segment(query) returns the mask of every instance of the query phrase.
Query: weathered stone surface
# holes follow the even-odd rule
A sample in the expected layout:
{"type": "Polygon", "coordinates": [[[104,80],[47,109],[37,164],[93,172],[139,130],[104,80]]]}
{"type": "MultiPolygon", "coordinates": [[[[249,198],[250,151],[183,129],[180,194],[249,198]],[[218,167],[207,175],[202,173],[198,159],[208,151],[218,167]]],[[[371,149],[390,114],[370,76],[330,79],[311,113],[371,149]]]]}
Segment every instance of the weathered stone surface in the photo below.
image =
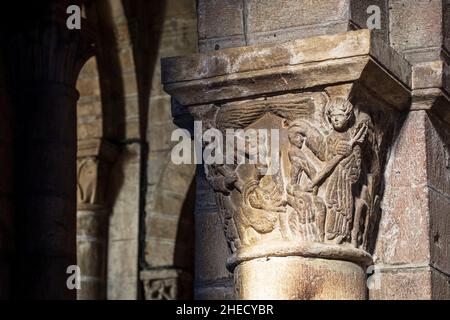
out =
{"type": "Polygon", "coordinates": [[[380,9],[381,29],[374,29],[375,33],[380,35],[380,36],[387,44],[389,41],[389,0],[359,0],[355,1],[350,1],[350,6],[351,22],[356,28],[364,29],[368,28],[368,19],[373,16],[374,13],[371,9],[368,13],[368,9],[372,6],[376,6],[380,9]]]}
{"type": "MultiPolygon", "coordinates": [[[[77,254],[83,256],[83,259],[78,259],[78,266],[80,267],[82,279],[82,285],[85,282],[89,282],[90,279],[83,279],[83,277],[89,277],[93,280],[98,282],[106,280],[99,277],[105,274],[105,257],[103,256],[105,243],[100,241],[97,239],[92,239],[89,241],[78,241],[77,248],[78,251],[77,254]]],[[[105,293],[103,292],[103,298],[105,293]]]]}
{"type": "Polygon", "coordinates": [[[323,85],[330,85],[337,82],[347,82],[359,79],[386,99],[392,104],[404,108],[409,98],[401,93],[406,91],[400,82],[388,87],[383,85],[391,76],[385,73],[378,67],[378,62],[385,63],[391,68],[391,72],[407,86],[410,87],[409,64],[389,48],[381,43],[367,29],[335,35],[317,37],[274,45],[263,45],[241,48],[227,49],[213,53],[193,55],[194,56],[162,59],[164,88],[183,105],[199,104],[274,92],[291,91],[323,85]],[[254,60],[258,56],[263,56],[263,59],[254,60]],[[378,61],[374,63],[372,56],[378,61]]]}
{"type": "Polygon", "coordinates": [[[173,263],[173,258],[175,254],[175,242],[173,239],[167,240],[168,239],[152,238],[150,234],[146,240],[145,255],[146,262],[149,267],[156,267],[172,265],[173,263]]]}
{"type": "Polygon", "coordinates": [[[425,62],[415,64],[412,69],[412,87],[414,90],[428,88],[442,88],[444,85],[444,80],[445,76],[444,71],[444,62],[440,60],[425,62]]]}
{"type": "Polygon", "coordinates": [[[250,0],[245,2],[245,11],[244,15],[248,44],[253,44],[265,42],[271,42],[303,38],[332,33],[344,32],[348,30],[349,8],[350,2],[347,0],[329,0],[309,1],[283,0],[279,1],[261,0],[250,0]],[[310,13],[314,10],[314,14],[310,13]]]}
{"type": "Polygon", "coordinates": [[[431,284],[431,274],[432,272],[430,268],[426,266],[414,266],[409,268],[391,268],[387,270],[382,270],[380,275],[380,287],[381,288],[369,291],[370,296],[370,300],[419,300],[430,299],[432,295],[431,284]]]}
{"type": "Polygon", "coordinates": [[[369,291],[371,301],[372,300],[447,300],[450,298],[449,289],[449,277],[435,269],[426,265],[408,265],[403,267],[397,266],[385,267],[378,271],[380,288],[369,291]]]}
{"type": "Polygon", "coordinates": [[[444,31],[444,46],[447,51],[450,51],[450,3],[448,0],[444,0],[446,1],[443,1],[444,13],[444,19],[443,17],[444,25],[443,24],[444,31]]]}
{"type": "Polygon", "coordinates": [[[107,281],[107,300],[137,300],[138,280],[137,258],[138,252],[138,239],[122,240],[112,240],[110,239],[108,247],[108,258],[107,281]]]}
{"type": "Polygon", "coordinates": [[[450,199],[448,195],[444,195],[434,190],[430,190],[429,197],[430,225],[430,241],[429,239],[430,247],[430,265],[445,274],[450,274],[450,262],[448,258],[450,254],[450,218],[449,214],[450,210],[450,199]]]}
{"type": "Polygon", "coordinates": [[[377,248],[375,253],[377,257],[376,262],[380,261],[384,263],[394,264],[411,263],[424,263],[429,261],[430,256],[429,233],[428,190],[426,186],[418,187],[407,186],[409,187],[397,187],[387,188],[384,195],[380,228],[377,240],[377,248]]]}
{"type": "MultiPolygon", "coordinates": [[[[202,79],[235,73],[246,72],[283,66],[345,58],[372,54],[383,62],[388,60],[390,50],[387,46],[382,46],[369,30],[362,30],[332,35],[322,36],[285,42],[275,45],[268,44],[221,50],[219,52],[182,57],[166,58],[162,60],[163,74],[162,80],[164,84],[182,81],[202,79]],[[264,58],[255,60],[259,56],[264,58]]],[[[407,74],[410,69],[407,62],[396,56],[402,71],[398,70],[396,75],[408,84],[407,74]]]]}
{"type": "Polygon", "coordinates": [[[440,51],[442,44],[443,8],[442,6],[443,2],[439,0],[432,0],[428,1],[422,0],[395,0],[390,2],[390,44],[398,51],[404,53],[406,58],[410,61],[414,63],[439,59],[440,51]]]}
{"type": "Polygon", "coordinates": [[[202,0],[198,2],[197,12],[198,18],[198,29],[199,39],[202,40],[209,38],[223,38],[228,36],[243,35],[244,33],[243,4],[243,0],[202,0]]]}
{"type": "Polygon", "coordinates": [[[223,49],[228,48],[241,47],[245,46],[246,42],[245,35],[233,35],[235,36],[224,37],[226,38],[201,39],[199,41],[199,52],[205,52],[223,49]]]}
{"type": "Polygon", "coordinates": [[[261,300],[259,299],[292,300],[366,300],[366,288],[361,284],[365,282],[365,272],[358,265],[344,261],[315,259],[307,259],[299,257],[270,257],[252,260],[238,265],[235,276],[236,291],[236,297],[240,299],[261,300]]]}
{"type": "Polygon", "coordinates": [[[436,300],[449,300],[450,298],[450,277],[446,274],[434,269],[432,269],[431,277],[431,281],[432,293],[431,299],[436,300]]]}
{"type": "Polygon", "coordinates": [[[202,287],[205,284],[230,278],[232,275],[226,268],[226,260],[229,253],[228,247],[223,235],[223,226],[218,213],[207,213],[202,214],[196,214],[195,218],[196,240],[196,254],[195,258],[197,262],[196,275],[196,288],[202,287]]]}
{"type": "Polygon", "coordinates": [[[446,196],[450,196],[450,149],[450,128],[446,124],[442,122],[441,119],[434,116],[430,116],[426,123],[427,128],[426,133],[427,151],[426,156],[427,164],[428,186],[432,189],[446,196]]]}
{"type": "Polygon", "coordinates": [[[385,176],[386,189],[384,193],[382,205],[382,213],[375,254],[380,262],[388,264],[413,263],[424,263],[429,261],[429,237],[428,196],[426,163],[426,111],[417,111],[410,113],[397,134],[396,140],[393,146],[387,166],[385,176]]]}
{"type": "Polygon", "coordinates": [[[109,228],[108,258],[107,271],[107,295],[108,299],[137,299],[138,275],[138,264],[139,210],[139,194],[140,168],[139,164],[140,148],[138,144],[125,145],[111,172],[116,172],[121,173],[113,176],[110,187],[113,197],[113,209],[110,217],[109,228]]]}

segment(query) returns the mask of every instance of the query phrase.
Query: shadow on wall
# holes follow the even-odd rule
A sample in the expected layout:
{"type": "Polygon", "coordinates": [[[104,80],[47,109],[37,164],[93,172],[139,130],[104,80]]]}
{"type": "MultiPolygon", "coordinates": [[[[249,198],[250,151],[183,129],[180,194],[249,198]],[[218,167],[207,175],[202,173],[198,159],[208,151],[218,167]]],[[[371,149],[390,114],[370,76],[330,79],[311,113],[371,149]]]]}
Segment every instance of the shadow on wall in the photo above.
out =
{"type": "Polygon", "coordinates": [[[194,234],[195,236],[194,222],[195,196],[196,184],[195,179],[193,179],[190,186],[183,204],[179,218],[177,233],[175,241],[174,262],[174,267],[183,269],[192,274],[194,274],[194,234]]]}

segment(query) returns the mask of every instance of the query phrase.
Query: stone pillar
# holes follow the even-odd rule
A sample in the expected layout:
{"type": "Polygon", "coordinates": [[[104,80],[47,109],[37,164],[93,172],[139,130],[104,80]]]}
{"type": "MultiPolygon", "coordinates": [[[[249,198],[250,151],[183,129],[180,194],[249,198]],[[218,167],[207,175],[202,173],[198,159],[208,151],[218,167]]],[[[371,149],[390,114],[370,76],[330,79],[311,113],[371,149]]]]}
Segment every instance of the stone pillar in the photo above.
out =
{"type": "Polygon", "coordinates": [[[450,29],[450,2],[438,0],[425,1],[419,0],[390,0],[389,5],[389,37],[390,45],[407,59],[412,66],[412,102],[411,109],[399,131],[391,152],[391,159],[386,172],[386,190],[382,207],[383,211],[375,254],[376,267],[380,280],[380,287],[371,292],[371,299],[450,299],[449,275],[450,269],[448,252],[450,248],[449,231],[450,220],[448,213],[450,206],[448,186],[450,182],[450,174],[447,161],[450,132],[449,99],[449,47],[448,36],[450,29]]]}
{"type": "MultiPolygon", "coordinates": [[[[240,163],[231,154],[232,163],[205,165],[206,177],[215,192],[221,224],[229,250],[226,266],[234,274],[235,297],[239,299],[367,299],[366,268],[371,265],[381,199],[383,195],[383,173],[387,157],[401,113],[409,107],[411,81],[409,64],[367,29],[286,42],[226,49],[187,57],[170,58],[162,60],[164,89],[190,111],[195,120],[202,121],[203,130],[212,129],[225,135],[228,129],[255,130],[266,138],[258,137],[258,164],[240,163]]],[[[201,246],[217,246],[213,238],[197,240],[197,251],[201,246]]],[[[197,272],[212,262],[197,260],[197,272]]],[[[203,141],[206,150],[221,142],[203,141]]],[[[251,148],[245,151],[247,156],[254,154],[251,148]]]]}
{"type": "Polygon", "coordinates": [[[117,155],[117,151],[115,146],[103,140],[86,140],[78,142],[78,149],[77,192],[78,196],[77,215],[77,261],[81,271],[81,290],[78,291],[77,296],[78,300],[95,300],[106,299],[106,268],[107,254],[108,220],[111,209],[107,197],[107,189],[109,182],[109,176],[112,165],[117,155]]]}
{"type": "Polygon", "coordinates": [[[48,2],[30,5],[26,12],[31,12],[29,17],[21,7],[10,12],[11,16],[16,17],[18,22],[9,26],[3,40],[6,65],[9,69],[9,82],[16,118],[14,125],[14,195],[15,199],[16,251],[13,267],[13,297],[31,299],[74,299],[76,294],[75,290],[69,290],[66,282],[69,275],[66,272],[68,267],[76,264],[76,153],[77,148],[76,123],[76,104],[78,97],[75,84],[79,71],[92,52],[91,42],[85,33],[89,29],[85,22],[81,32],[77,30],[71,31],[66,28],[66,7],[75,1],[46,1],[48,2]]]}

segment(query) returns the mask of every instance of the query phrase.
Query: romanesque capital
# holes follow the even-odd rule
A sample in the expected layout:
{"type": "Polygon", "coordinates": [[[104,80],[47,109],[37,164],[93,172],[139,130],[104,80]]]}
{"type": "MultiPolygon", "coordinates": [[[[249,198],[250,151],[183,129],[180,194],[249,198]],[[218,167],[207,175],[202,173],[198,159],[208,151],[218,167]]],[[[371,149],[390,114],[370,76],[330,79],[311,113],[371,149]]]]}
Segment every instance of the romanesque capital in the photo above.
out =
{"type": "MultiPolygon", "coordinates": [[[[263,148],[268,148],[262,154],[266,157],[257,163],[240,162],[204,165],[208,180],[215,191],[224,231],[230,250],[227,267],[235,273],[237,297],[255,299],[255,274],[246,263],[272,257],[297,257],[350,262],[364,268],[370,265],[383,193],[383,173],[389,147],[392,144],[401,111],[409,108],[411,80],[409,76],[410,65],[367,30],[363,30],[276,44],[227,49],[211,53],[163,60],[163,80],[166,91],[191,112],[195,120],[203,121],[203,129],[216,129],[226,136],[227,130],[270,130],[263,148]],[[280,148],[273,151],[274,137],[280,148]]],[[[349,295],[354,298],[365,296],[362,289],[349,295]]],[[[354,278],[364,279],[364,271],[355,271],[354,278]]],[[[302,263],[302,268],[314,268],[305,259],[302,263]]],[[[297,291],[293,296],[305,298],[304,294],[297,291]]],[[[337,278],[328,281],[333,285],[337,278]]],[[[292,267],[301,273],[301,268],[292,267]]]]}
{"type": "Polygon", "coordinates": [[[106,190],[108,183],[109,170],[111,170],[111,165],[117,156],[117,148],[112,144],[102,139],[80,140],[78,144],[77,167],[77,201],[79,209],[88,208],[92,208],[96,206],[103,207],[107,206],[106,190]]]}

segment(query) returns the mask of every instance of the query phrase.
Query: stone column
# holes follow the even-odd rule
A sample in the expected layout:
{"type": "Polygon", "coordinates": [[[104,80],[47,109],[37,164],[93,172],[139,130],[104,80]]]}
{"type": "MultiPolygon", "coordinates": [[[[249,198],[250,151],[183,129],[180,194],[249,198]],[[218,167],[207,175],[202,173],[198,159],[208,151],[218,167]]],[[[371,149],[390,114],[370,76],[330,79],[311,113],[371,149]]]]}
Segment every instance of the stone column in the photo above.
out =
{"type": "Polygon", "coordinates": [[[391,152],[391,160],[386,172],[386,187],[384,201],[382,207],[383,211],[375,253],[376,257],[376,267],[380,280],[380,287],[376,290],[371,291],[371,299],[450,299],[449,233],[450,227],[450,217],[448,213],[450,209],[450,176],[448,161],[448,150],[450,133],[449,98],[450,81],[449,63],[450,2],[437,0],[426,1],[416,0],[389,0],[389,44],[407,59],[412,66],[412,103],[411,110],[406,117],[391,152]]]}
{"type": "MultiPolygon", "coordinates": [[[[409,64],[367,29],[280,43],[233,48],[186,57],[170,58],[162,60],[164,89],[190,111],[195,120],[202,121],[203,130],[214,129],[225,137],[227,129],[260,130],[268,129],[266,138],[259,137],[257,164],[240,163],[231,155],[232,163],[205,165],[206,177],[215,192],[222,227],[229,250],[226,267],[234,274],[235,297],[241,299],[367,299],[366,268],[371,265],[381,199],[383,195],[383,174],[388,150],[392,143],[401,113],[409,108],[411,80],[409,64]]],[[[215,246],[213,239],[198,239],[197,244],[215,246]]],[[[210,140],[203,143],[206,150],[221,144],[210,140]]],[[[210,262],[197,260],[197,272],[210,262]]],[[[251,148],[245,151],[248,157],[253,152],[251,148]]]]}
{"type": "Polygon", "coordinates": [[[14,195],[15,199],[16,251],[13,267],[13,297],[31,299],[74,299],[76,294],[75,290],[69,290],[66,281],[69,276],[66,272],[68,267],[76,264],[76,152],[77,148],[76,123],[76,105],[78,97],[75,84],[79,71],[92,52],[91,40],[85,35],[88,28],[86,23],[82,25],[82,30],[68,30],[66,26],[66,9],[70,1],[49,1],[42,3],[30,5],[31,16],[27,16],[20,7],[10,14],[17,17],[16,28],[8,29],[3,39],[6,65],[9,69],[9,82],[16,118],[14,125],[14,195]]]}
{"type": "Polygon", "coordinates": [[[77,296],[78,300],[95,300],[106,299],[106,268],[107,254],[108,220],[111,209],[107,197],[107,188],[110,181],[108,179],[112,165],[117,155],[117,151],[115,146],[103,140],[85,140],[78,143],[77,188],[78,199],[77,212],[77,261],[81,271],[81,290],[78,291],[77,296]]]}

